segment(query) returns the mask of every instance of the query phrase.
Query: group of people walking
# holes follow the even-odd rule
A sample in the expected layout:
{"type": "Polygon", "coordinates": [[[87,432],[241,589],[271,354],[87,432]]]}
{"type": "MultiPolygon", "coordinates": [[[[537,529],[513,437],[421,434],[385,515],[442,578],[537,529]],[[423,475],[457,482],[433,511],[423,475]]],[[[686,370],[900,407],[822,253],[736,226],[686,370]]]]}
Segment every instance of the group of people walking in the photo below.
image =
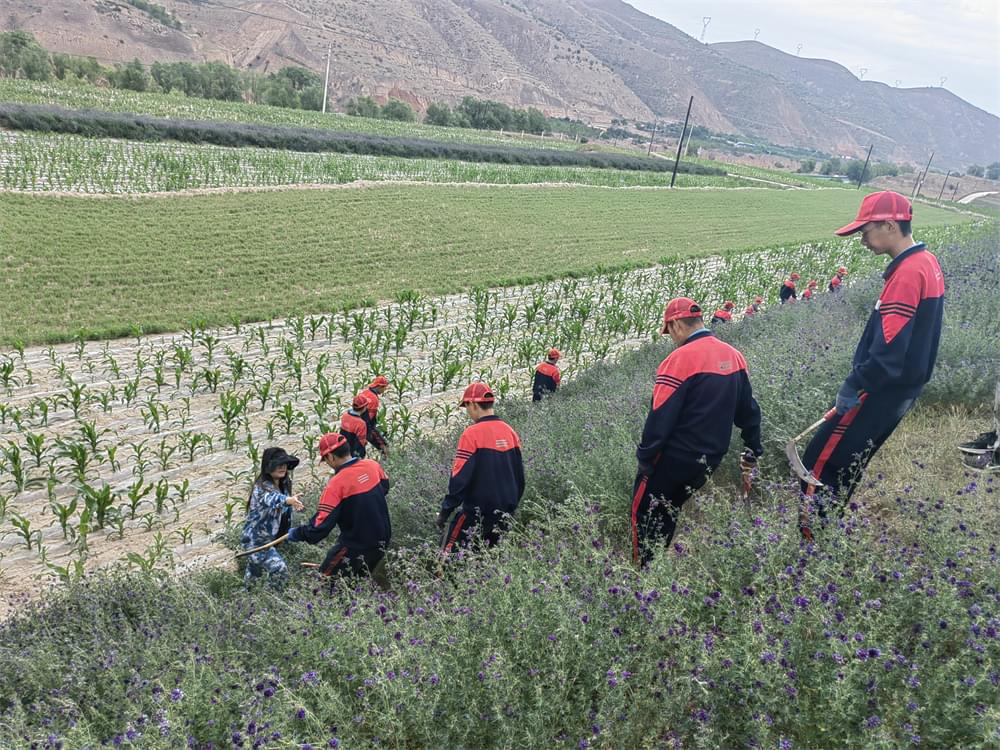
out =
{"type": "MultiPolygon", "coordinates": [[[[932,374],[941,331],[944,283],[938,259],[911,235],[912,206],[904,196],[886,190],[865,197],[855,220],[835,232],[842,237],[860,233],[862,244],[874,254],[890,256],[882,290],[856,348],[850,371],[837,391],[830,416],[807,446],[803,461],[822,487],[802,482],[801,493],[825,515],[832,504],[844,504],[855,491],[862,470],[912,406],[932,374]]],[[[728,453],[733,425],[740,429],[744,447],[740,468],[749,472],[763,453],[760,408],[754,397],[747,363],[739,350],[715,337],[705,324],[703,310],[694,299],[678,297],[666,303],[661,330],[676,346],[657,368],[650,405],[636,453],[637,469],[629,511],[633,561],[642,567],[671,542],[681,506],[706,482],[728,453]]],[[[321,437],[318,459],[335,472],[321,495],[317,511],[307,523],[291,528],[291,514],[303,505],[292,491],[288,474],[299,462],[280,449],[265,450],[260,473],[250,494],[242,544],[248,549],[263,545],[287,532],[287,542],[320,543],[337,527],[341,533],[319,569],[326,576],[367,574],[381,561],[392,535],[387,499],[389,480],[379,462],[364,457],[367,441],[384,451],[387,444],[375,426],[380,398],[389,381],[379,377],[357,397],[341,422],[341,431],[321,437]]],[[[471,423],[459,439],[445,496],[436,519],[445,556],[459,547],[491,546],[499,542],[526,489],[520,439],[512,427],[494,414],[495,396],[487,383],[473,382],[459,400],[471,423]]],[[[535,371],[532,400],[539,401],[560,386],[559,351],[553,348],[535,371]]],[[[288,573],[284,561],[273,546],[250,555],[246,578],[268,573],[279,581],[288,573]]],[[[841,267],[829,286],[835,290],[847,271],[841,267]]]]}

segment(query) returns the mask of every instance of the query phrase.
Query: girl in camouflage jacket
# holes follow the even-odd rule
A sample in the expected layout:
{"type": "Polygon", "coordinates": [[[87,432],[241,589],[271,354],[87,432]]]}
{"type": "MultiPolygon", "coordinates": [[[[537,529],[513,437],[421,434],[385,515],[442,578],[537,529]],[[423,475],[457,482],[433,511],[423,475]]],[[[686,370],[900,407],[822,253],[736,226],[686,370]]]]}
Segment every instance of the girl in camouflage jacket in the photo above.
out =
{"type": "MultiPolygon", "coordinates": [[[[266,544],[285,534],[290,526],[292,510],[304,510],[298,496],[292,493],[292,472],[299,462],[297,458],[288,454],[282,448],[272,447],[265,450],[262,457],[260,472],[250,492],[246,506],[247,514],[240,543],[246,550],[266,544]]],[[[245,581],[260,577],[267,573],[272,585],[281,585],[287,577],[287,564],[274,547],[248,556],[245,574],[245,581]]]]}

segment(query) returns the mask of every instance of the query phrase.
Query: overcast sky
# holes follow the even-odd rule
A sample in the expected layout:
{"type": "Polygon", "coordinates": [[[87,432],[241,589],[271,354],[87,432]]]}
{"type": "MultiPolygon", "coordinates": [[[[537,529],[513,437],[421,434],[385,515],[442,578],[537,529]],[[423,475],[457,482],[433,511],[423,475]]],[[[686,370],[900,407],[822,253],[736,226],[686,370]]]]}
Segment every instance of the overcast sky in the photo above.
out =
{"type": "Polygon", "coordinates": [[[759,28],[758,41],[794,55],[800,43],[802,56],[828,59],[842,64],[858,77],[862,68],[868,68],[863,78],[903,87],[938,86],[945,76],[944,87],[973,104],[1000,117],[1000,0],[761,0],[625,0],[639,10],[666,21],[697,39],[701,37],[704,17],[712,17],[704,35],[706,43],[752,39],[759,28]]]}

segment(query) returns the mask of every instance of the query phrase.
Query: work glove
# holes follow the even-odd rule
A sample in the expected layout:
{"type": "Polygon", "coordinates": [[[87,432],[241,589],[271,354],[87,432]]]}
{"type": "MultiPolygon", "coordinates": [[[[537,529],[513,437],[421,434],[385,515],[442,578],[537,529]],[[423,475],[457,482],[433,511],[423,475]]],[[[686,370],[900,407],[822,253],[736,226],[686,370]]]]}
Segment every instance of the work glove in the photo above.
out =
{"type": "Polygon", "coordinates": [[[755,450],[748,448],[740,455],[740,468],[742,473],[750,473],[757,465],[757,454],[755,450]]]}
{"type": "Polygon", "coordinates": [[[442,510],[438,515],[435,523],[438,529],[443,531],[450,515],[450,512],[442,510]]]}
{"type": "Polygon", "coordinates": [[[297,542],[302,541],[302,527],[294,527],[288,531],[287,542],[297,542]]]}
{"type": "Polygon", "coordinates": [[[837,394],[835,407],[837,415],[842,415],[859,405],[860,401],[857,389],[853,388],[846,381],[840,388],[837,394]]]}

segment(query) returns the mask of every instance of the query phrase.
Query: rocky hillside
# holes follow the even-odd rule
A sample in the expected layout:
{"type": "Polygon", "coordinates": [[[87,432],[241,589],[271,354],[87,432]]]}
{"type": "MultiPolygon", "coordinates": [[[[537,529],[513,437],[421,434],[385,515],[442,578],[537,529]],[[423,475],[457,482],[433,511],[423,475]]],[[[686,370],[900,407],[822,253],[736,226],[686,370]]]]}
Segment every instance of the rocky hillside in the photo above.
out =
{"type": "Polygon", "coordinates": [[[158,0],[180,24],[175,29],[125,0],[6,0],[0,15],[0,29],[31,30],[48,49],[94,56],[106,63],[138,57],[145,61],[219,59],[245,69],[272,70],[292,63],[323,71],[328,43],[332,53],[331,96],[339,102],[360,94],[402,98],[421,108],[433,100],[455,101],[468,94],[497,99],[516,106],[535,106],[550,114],[606,124],[612,118],[681,120],[689,95],[695,96],[694,121],[720,132],[858,157],[874,142],[879,158],[920,162],[934,149],[936,165],[957,167],[1000,159],[1000,120],[941,89],[899,89],[860,80],[835,62],[797,58],[756,42],[704,45],[670,25],[646,15],[619,0],[158,0]]]}

